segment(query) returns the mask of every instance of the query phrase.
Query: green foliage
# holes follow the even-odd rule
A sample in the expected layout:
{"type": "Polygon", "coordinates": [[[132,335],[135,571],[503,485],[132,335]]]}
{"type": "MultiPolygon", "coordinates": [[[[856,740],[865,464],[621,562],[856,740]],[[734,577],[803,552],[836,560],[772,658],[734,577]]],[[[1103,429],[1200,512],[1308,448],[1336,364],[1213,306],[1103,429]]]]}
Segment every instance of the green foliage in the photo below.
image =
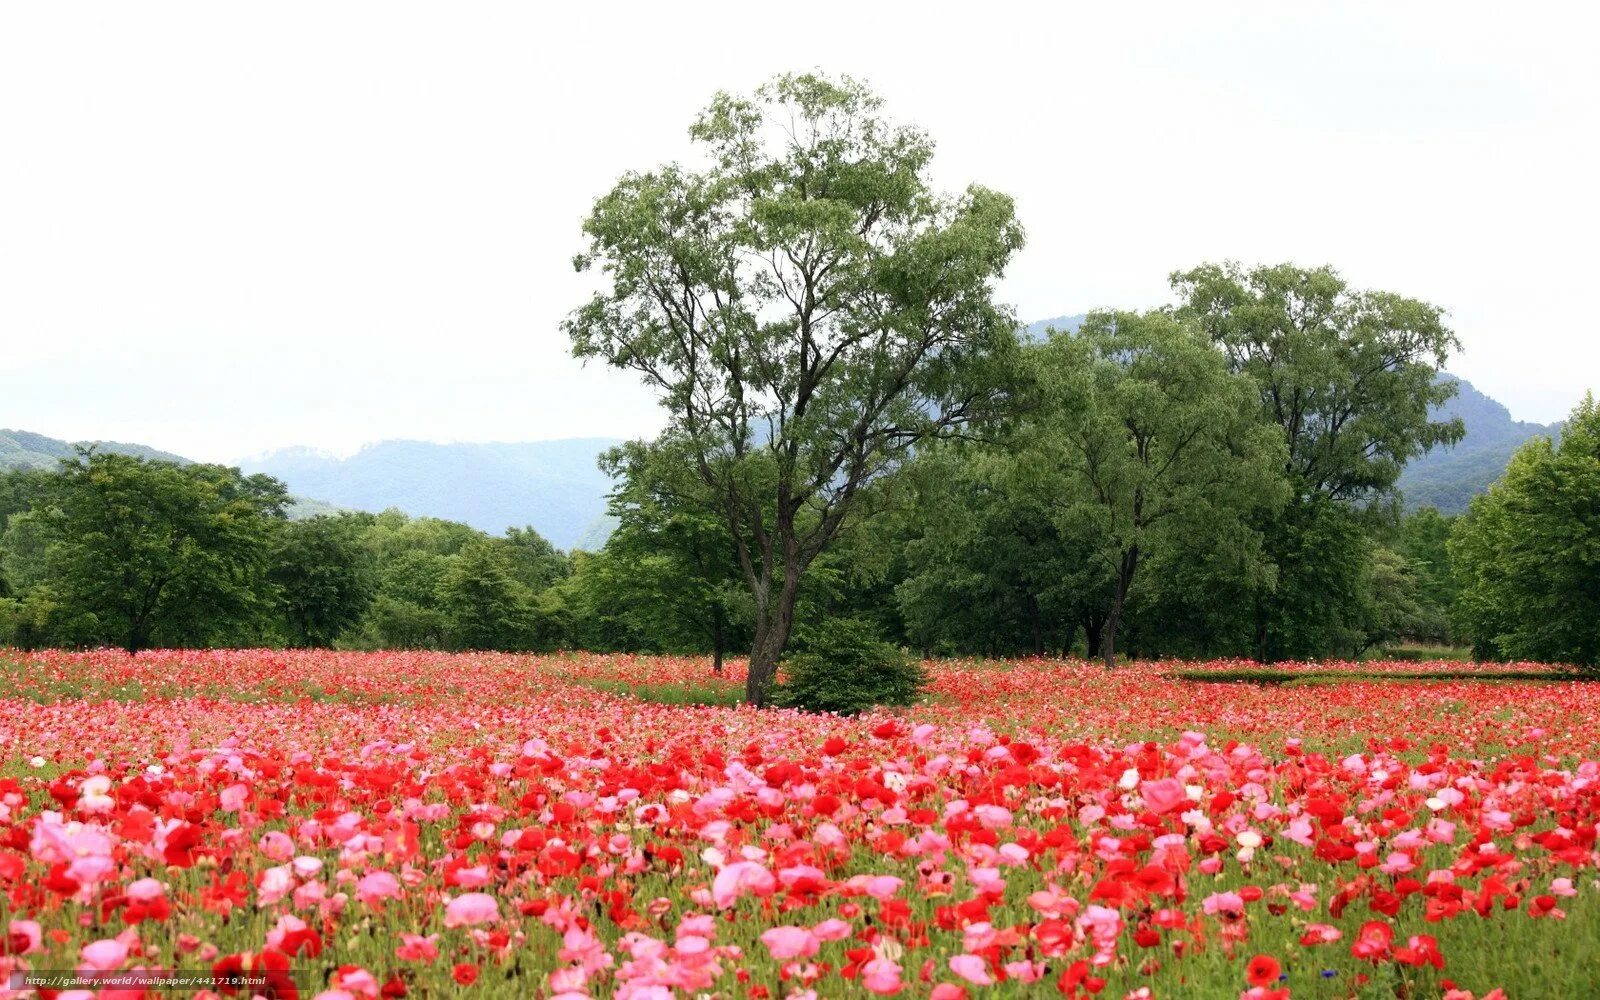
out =
{"type": "Polygon", "coordinates": [[[999,449],[925,454],[911,470],[912,496],[903,517],[903,566],[893,594],[910,644],[929,652],[999,655],[1063,651],[1070,646],[1080,623],[1095,632],[1095,615],[1103,614],[1109,574],[1092,559],[1088,540],[1065,534],[1052,516],[1051,498],[1021,482],[1016,463],[999,449]]]}
{"type": "Polygon", "coordinates": [[[1229,371],[1224,357],[1197,328],[1167,313],[1092,313],[1077,334],[1058,334],[1040,350],[1045,409],[1023,454],[1063,534],[1094,541],[1089,553],[1110,578],[1101,655],[1113,666],[1117,632],[1142,562],[1157,550],[1198,539],[1215,550],[1251,553],[1259,542],[1248,522],[1253,514],[1272,511],[1282,502],[1284,447],[1274,428],[1260,418],[1254,381],[1229,371]]]}
{"type": "Polygon", "coordinates": [[[791,629],[803,577],[850,519],[869,515],[859,500],[874,481],[897,470],[918,444],[1007,411],[1008,357],[1015,356],[1015,321],[993,301],[992,284],[1024,240],[1009,197],[975,185],[954,198],[934,192],[927,176],[934,145],[923,132],[886,121],[877,97],[856,81],[809,75],[779,77],[747,98],[719,93],[690,129],[708,161],[700,171],[670,164],[650,173],[628,173],[598,202],[584,227],[590,246],[574,263],[602,274],[604,288],[565,323],[576,353],[635,371],[660,397],[670,415],[667,438],[683,449],[735,546],[754,615],[748,697],[764,703],[791,629]]]}
{"type": "Polygon", "coordinates": [[[601,464],[617,483],[608,509],[617,524],[605,547],[606,559],[588,565],[607,574],[611,613],[629,618],[629,626],[641,635],[652,637],[654,648],[664,651],[709,651],[713,655],[713,671],[719,674],[730,643],[742,646],[748,639],[751,614],[750,599],[732,537],[718,512],[715,498],[695,471],[691,453],[678,442],[665,437],[652,445],[634,441],[603,454],[601,464]]]}
{"type": "Polygon", "coordinates": [[[526,650],[538,647],[537,624],[530,590],[513,575],[514,564],[505,546],[483,541],[469,545],[450,561],[438,583],[438,609],[445,616],[449,645],[459,649],[526,650]]]}
{"type": "Polygon", "coordinates": [[[1426,611],[1419,597],[1420,585],[1415,565],[1398,552],[1380,545],[1368,547],[1368,556],[1348,640],[1351,655],[1358,658],[1375,646],[1418,634],[1426,611]]]}
{"type": "Polygon", "coordinates": [[[449,645],[449,624],[446,615],[439,609],[381,592],[371,604],[363,618],[362,630],[352,644],[362,648],[410,649],[439,649],[449,645]]]}
{"type": "Polygon", "coordinates": [[[1600,664],[1600,531],[1600,410],[1591,394],[1574,410],[1558,442],[1538,437],[1518,450],[1504,476],[1458,521],[1449,546],[1459,582],[1458,618],[1462,629],[1478,654],[1488,658],[1561,662],[1593,668],[1600,664]]]}
{"type": "Polygon", "coordinates": [[[363,544],[362,534],[373,519],[363,515],[336,515],[282,523],[273,534],[268,578],[276,588],[290,643],[299,646],[329,646],[342,634],[357,624],[370,605],[374,591],[375,568],[370,550],[363,544]]]}
{"type": "Polygon", "coordinates": [[[283,517],[287,499],[281,483],[217,466],[166,463],[87,451],[56,473],[14,472],[0,477],[0,503],[7,505],[0,546],[0,644],[31,646],[115,643],[134,650],[150,645],[264,645],[524,649],[549,648],[560,639],[541,610],[541,594],[568,576],[568,559],[530,528],[514,529],[497,540],[464,525],[388,511],[378,516],[348,512],[290,522],[283,517]]]}
{"type": "Polygon", "coordinates": [[[1279,568],[1275,581],[1254,592],[1254,654],[1263,661],[1330,647],[1351,634],[1351,622],[1362,617],[1360,579],[1368,570],[1369,551],[1352,540],[1361,533],[1340,510],[1389,497],[1406,462],[1437,446],[1458,441],[1464,431],[1460,419],[1436,420],[1433,412],[1457,392],[1455,381],[1437,378],[1442,365],[1459,345],[1436,306],[1389,292],[1353,290],[1332,268],[1303,269],[1288,264],[1246,270],[1234,264],[1208,264],[1171,276],[1182,303],[1179,314],[1193,319],[1224,352],[1232,369],[1255,380],[1264,417],[1278,427],[1286,447],[1283,472],[1290,486],[1290,503],[1259,522],[1268,558],[1279,568]]]}
{"type": "Polygon", "coordinates": [[[34,648],[50,644],[57,632],[61,610],[60,603],[48,587],[36,586],[28,590],[19,598],[0,597],[0,646],[34,648]]]}
{"type": "Polygon", "coordinates": [[[833,618],[797,630],[795,651],[785,663],[785,678],[775,698],[781,706],[850,715],[862,712],[876,706],[903,706],[915,702],[927,680],[921,664],[898,647],[883,640],[871,623],[855,618],[833,618]]]}
{"type": "Polygon", "coordinates": [[[266,477],[243,477],[237,470],[211,465],[177,465],[85,450],[52,483],[51,505],[44,520],[50,537],[49,573],[75,620],[74,637],[83,642],[116,644],[133,652],[151,645],[205,645],[228,631],[242,629],[266,611],[269,530],[288,499],[282,485],[266,477]]]}
{"type": "Polygon", "coordinates": [[[1422,508],[1405,516],[1401,522],[1397,549],[1408,562],[1415,577],[1415,599],[1417,603],[1417,617],[1405,637],[1427,643],[1442,644],[1453,641],[1454,633],[1451,624],[1451,612],[1457,600],[1458,587],[1448,547],[1454,519],[1433,508],[1422,508]]]}
{"type": "Polygon", "coordinates": [[[1349,652],[1363,608],[1363,591],[1373,544],[1369,536],[1369,522],[1360,510],[1319,493],[1293,501],[1278,516],[1263,523],[1264,545],[1277,571],[1273,587],[1257,589],[1251,596],[1255,631],[1250,648],[1261,662],[1310,659],[1349,652]]]}

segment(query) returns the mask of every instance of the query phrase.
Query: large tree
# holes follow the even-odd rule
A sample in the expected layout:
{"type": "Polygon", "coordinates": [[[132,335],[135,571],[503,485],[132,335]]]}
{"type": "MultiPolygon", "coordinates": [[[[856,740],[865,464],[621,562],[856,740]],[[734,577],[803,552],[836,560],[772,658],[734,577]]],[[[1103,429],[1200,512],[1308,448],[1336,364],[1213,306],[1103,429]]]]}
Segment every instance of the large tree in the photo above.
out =
{"type": "Polygon", "coordinates": [[[1057,333],[1040,351],[1048,400],[1029,451],[1064,533],[1097,540],[1091,553],[1111,579],[1099,652],[1108,668],[1114,666],[1118,632],[1141,566],[1156,550],[1183,540],[1204,539],[1214,550],[1251,550],[1255,544],[1250,517],[1281,502],[1282,445],[1273,428],[1260,419],[1255,386],[1249,378],[1229,371],[1223,356],[1197,328],[1166,313],[1092,313],[1077,334],[1057,333]]]}
{"type": "Polygon", "coordinates": [[[1479,655],[1507,659],[1530,659],[1600,667],[1600,487],[1600,407],[1590,395],[1574,411],[1557,441],[1538,436],[1517,450],[1502,478],[1472,502],[1469,512],[1456,522],[1449,551],[1459,580],[1458,613],[1462,627],[1479,655]]]}
{"type": "Polygon", "coordinates": [[[1260,524],[1277,571],[1275,585],[1256,589],[1254,644],[1259,659],[1315,654],[1357,609],[1332,595],[1359,593],[1367,551],[1358,545],[1308,546],[1305,538],[1343,538],[1359,532],[1357,506],[1390,495],[1404,463],[1437,445],[1455,442],[1464,431],[1459,421],[1435,420],[1434,409],[1455,394],[1456,384],[1437,375],[1458,343],[1437,306],[1389,292],[1355,290],[1331,267],[1308,269],[1287,264],[1244,269],[1235,264],[1208,264],[1171,276],[1182,303],[1180,314],[1198,323],[1226,355],[1232,368],[1257,382],[1263,412],[1279,429],[1286,447],[1282,468],[1292,487],[1289,505],[1260,524]]]}
{"type": "Polygon", "coordinates": [[[802,579],[848,519],[870,513],[860,500],[873,482],[894,472],[918,444],[1004,411],[1004,357],[1015,349],[1015,320],[994,302],[992,284],[1024,241],[1010,198],[979,186],[953,197],[934,192],[927,176],[934,145],[922,131],[886,121],[877,98],[858,81],[801,75],[780,77],[745,98],[719,93],[689,131],[709,157],[701,170],[669,165],[648,173],[628,173],[596,205],[584,227],[590,247],[574,261],[580,271],[599,271],[602,289],[565,323],[576,353],[636,371],[657,394],[732,539],[755,615],[746,698],[765,705],[790,635],[802,579]]]}
{"type": "Polygon", "coordinates": [[[51,574],[70,613],[93,621],[93,640],[116,642],[132,654],[156,641],[170,645],[202,645],[236,636],[241,626],[270,608],[271,587],[266,578],[271,522],[282,518],[288,495],[281,483],[263,475],[242,476],[237,469],[213,465],[179,465],[84,449],[65,465],[54,483],[54,500],[48,514],[51,574]]]}

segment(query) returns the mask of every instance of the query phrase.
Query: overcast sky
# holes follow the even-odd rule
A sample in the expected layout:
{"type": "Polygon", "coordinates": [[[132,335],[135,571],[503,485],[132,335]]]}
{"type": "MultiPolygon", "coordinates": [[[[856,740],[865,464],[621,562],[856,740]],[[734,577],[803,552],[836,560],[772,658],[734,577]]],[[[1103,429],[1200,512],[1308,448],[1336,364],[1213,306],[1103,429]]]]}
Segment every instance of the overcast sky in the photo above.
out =
{"type": "Polygon", "coordinates": [[[575,362],[557,324],[585,295],[570,265],[589,204],[623,171],[690,155],[685,127],[715,89],[747,90],[778,71],[816,68],[863,77],[886,97],[891,115],[926,127],[937,141],[936,179],[951,189],[975,180],[1015,195],[1030,240],[1000,289],[1022,318],[1167,302],[1166,274],[1201,261],[1334,263],[1358,286],[1390,289],[1445,305],[1467,350],[1449,366],[1529,420],[1558,420],[1600,376],[1593,296],[1600,217],[1596,16],[1586,4],[1259,4],[843,4],[227,3],[56,3],[0,5],[0,427],[146,443],[200,459],[227,460],[294,443],[345,452],[382,437],[477,441],[652,434],[660,411],[629,375],[575,362]]]}

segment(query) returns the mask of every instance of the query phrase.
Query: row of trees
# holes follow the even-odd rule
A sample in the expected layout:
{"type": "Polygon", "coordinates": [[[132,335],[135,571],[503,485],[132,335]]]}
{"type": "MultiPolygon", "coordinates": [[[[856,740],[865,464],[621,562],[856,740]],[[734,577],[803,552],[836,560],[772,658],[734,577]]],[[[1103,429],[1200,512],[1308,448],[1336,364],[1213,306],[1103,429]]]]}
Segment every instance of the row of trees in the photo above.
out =
{"type": "MultiPolygon", "coordinates": [[[[1504,477],[1461,518],[1427,508],[1402,516],[1394,504],[1333,508],[1280,530],[1303,559],[1320,558],[1321,573],[1288,578],[1276,572],[1263,529],[1289,505],[1276,463],[1285,454],[1265,421],[1214,419],[1245,411],[1213,368],[1205,379],[1138,339],[1148,335],[1170,353],[1168,322],[1097,316],[1080,332],[1028,350],[1066,381],[1096,374],[1132,407],[1121,413],[1080,385],[1074,398],[1100,401],[1053,434],[1024,421],[1002,440],[931,448],[878,488],[876,517],[855,523],[815,565],[798,597],[795,620],[813,637],[849,617],[844,633],[873,635],[930,654],[1021,654],[1258,655],[1255,593],[1303,610],[1289,634],[1268,633],[1297,657],[1352,656],[1397,640],[1469,644],[1482,658],[1599,662],[1600,406],[1582,403],[1558,440],[1536,439],[1519,452],[1504,477]],[[1103,370],[1106,346],[1116,344],[1116,375],[1103,370]]],[[[56,474],[18,470],[0,478],[0,645],[266,645],[519,650],[585,649],[711,653],[718,671],[726,654],[750,649],[755,617],[734,549],[682,460],[669,446],[632,443],[602,457],[618,483],[611,507],[617,527],[601,552],[561,554],[529,527],[492,538],[465,525],[389,511],[286,520],[282,484],[217,466],[179,466],[87,451],[56,474]]]]}
{"type": "Polygon", "coordinates": [[[216,465],[182,465],[85,450],[56,473],[16,471],[0,477],[0,640],[22,645],[115,645],[134,651],[152,646],[255,645],[533,649],[558,643],[535,598],[569,571],[569,561],[531,528],[514,529],[497,539],[462,524],[389,512],[377,515],[353,513],[299,520],[285,518],[288,495],[279,481],[216,465]]]}

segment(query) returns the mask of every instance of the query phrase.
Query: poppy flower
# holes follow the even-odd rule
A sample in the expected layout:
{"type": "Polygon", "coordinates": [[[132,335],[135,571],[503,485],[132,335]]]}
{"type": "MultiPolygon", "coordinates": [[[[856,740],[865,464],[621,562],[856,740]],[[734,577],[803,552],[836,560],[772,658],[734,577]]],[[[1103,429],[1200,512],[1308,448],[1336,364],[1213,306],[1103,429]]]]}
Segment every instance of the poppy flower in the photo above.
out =
{"type": "Polygon", "coordinates": [[[1277,981],[1281,973],[1280,963],[1273,957],[1262,954],[1257,954],[1249,961],[1246,971],[1247,981],[1254,986],[1267,986],[1277,981]]]}

